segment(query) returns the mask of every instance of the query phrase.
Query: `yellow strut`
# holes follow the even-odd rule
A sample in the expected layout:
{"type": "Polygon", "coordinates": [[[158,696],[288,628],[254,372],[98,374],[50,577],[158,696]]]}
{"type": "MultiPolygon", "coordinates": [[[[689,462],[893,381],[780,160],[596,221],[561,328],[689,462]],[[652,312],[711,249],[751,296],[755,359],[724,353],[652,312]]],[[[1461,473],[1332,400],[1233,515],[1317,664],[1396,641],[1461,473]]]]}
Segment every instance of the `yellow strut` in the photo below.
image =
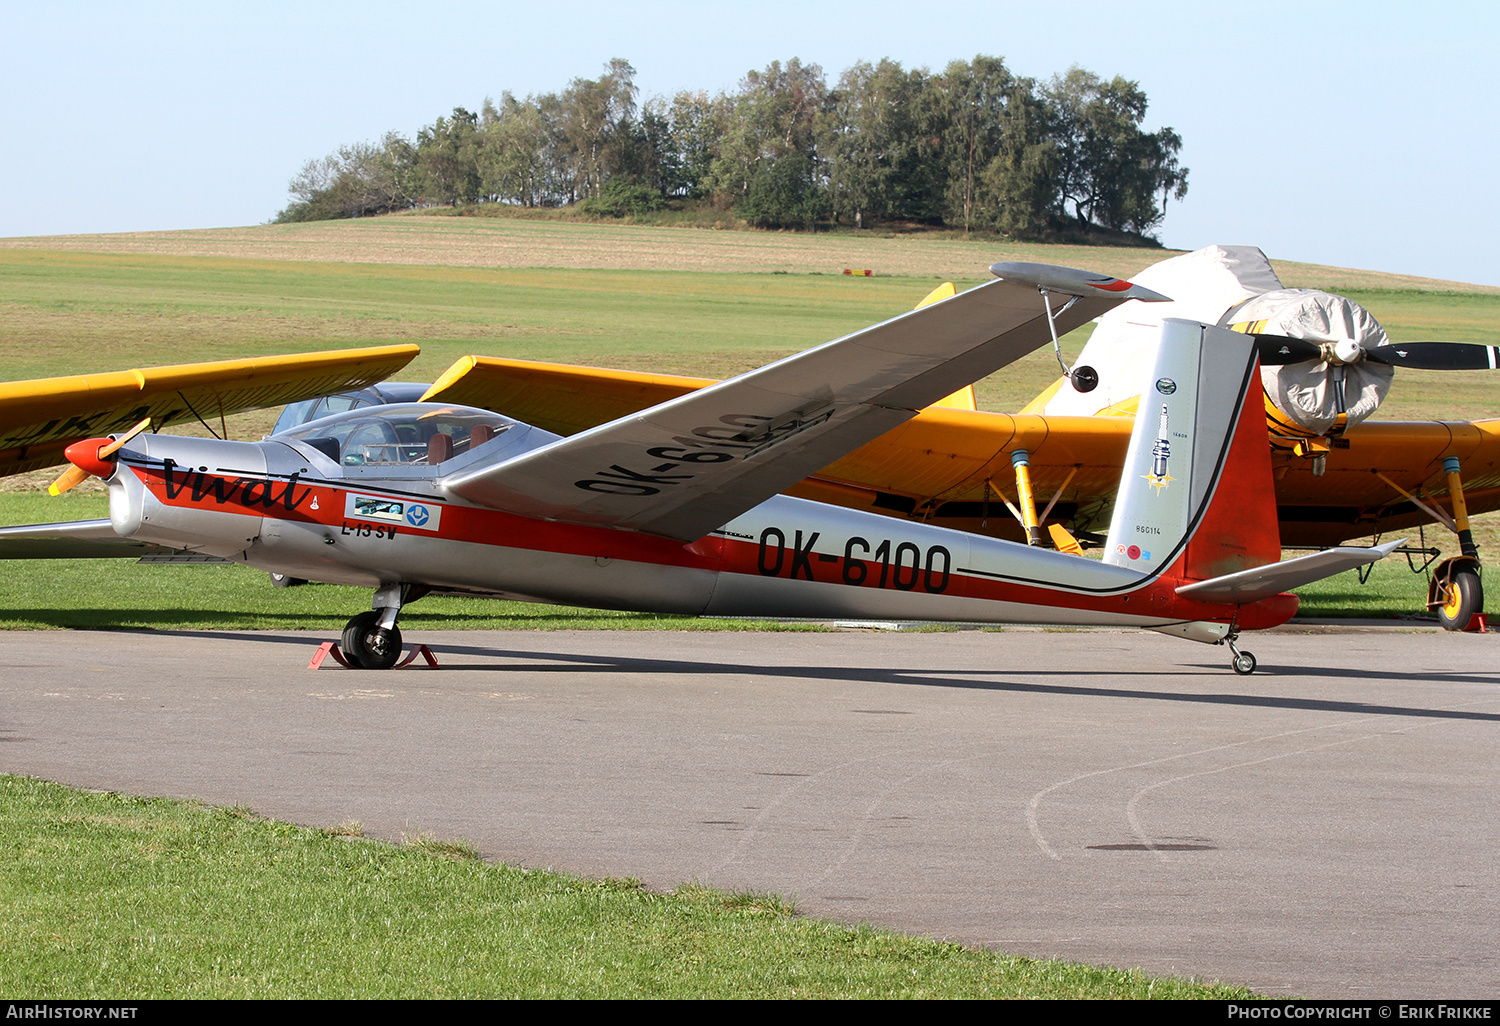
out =
{"type": "Polygon", "coordinates": [[[1380,471],[1374,471],[1375,475],[1422,510],[1432,516],[1435,520],[1451,530],[1457,531],[1456,523],[1439,508],[1429,505],[1412,493],[1408,492],[1380,471]]]}
{"type": "Polygon", "coordinates": [[[1453,509],[1454,530],[1458,536],[1461,550],[1465,556],[1477,558],[1477,547],[1473,541],[1460,475],[1460,460],[1456,457],[1450,456],[1444,458],[1444,468],[1453,509]]]}
{"type": "Polygon", "coordinates": [[[1026,533],[1028,546],[1042,546],[1042,535],[1038,523],[1029,472],[1029,454],[1027,450],[1019,449],[1012,452],[1012,462],[1015,469],[1020,519],[1026,533]]]}

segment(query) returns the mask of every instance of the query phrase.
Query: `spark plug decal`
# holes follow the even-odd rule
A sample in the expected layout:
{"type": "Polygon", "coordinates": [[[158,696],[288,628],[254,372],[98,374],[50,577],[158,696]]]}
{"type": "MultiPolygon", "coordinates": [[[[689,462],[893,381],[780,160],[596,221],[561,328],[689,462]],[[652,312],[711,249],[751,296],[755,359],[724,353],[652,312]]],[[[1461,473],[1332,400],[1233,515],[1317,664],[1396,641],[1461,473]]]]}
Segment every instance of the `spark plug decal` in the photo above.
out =
{"type": "MultiPolygon", "coordinates": [[[[1168,472],[1168,461],[1170,457],[1170,447],[1168,417],[1168,406],[1162,403],[1159,421],[1158,437],[1152,449],[1153,461],[1151,471],[1144,477],[1159,494],[1173,480],[1168,472]]],[[[1162,383],[1157,382],[1157,386],[1160,391],[1162,383]]]]}

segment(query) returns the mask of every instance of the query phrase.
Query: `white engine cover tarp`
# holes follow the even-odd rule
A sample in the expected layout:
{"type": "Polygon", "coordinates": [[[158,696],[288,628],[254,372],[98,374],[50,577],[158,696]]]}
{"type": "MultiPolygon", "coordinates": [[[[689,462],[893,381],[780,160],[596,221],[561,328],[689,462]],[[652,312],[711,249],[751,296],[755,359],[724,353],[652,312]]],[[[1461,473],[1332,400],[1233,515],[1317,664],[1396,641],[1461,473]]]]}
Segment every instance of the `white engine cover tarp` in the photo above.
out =
{"type": "MultiPolygon", "coordinates": [[[[1338,376],[1343,375],[1347,424],[1354,425],[1373,414],[1388,392],[1394,373],[1392,366],[1362,361],[1354,365],[1333,367],[1322,361],[1263,367],[1261,373],[1266,393],[1280,410],[1298,426],[1319,436],[1334,426],[1338,414],[1335,386],[1338,376]]],[[[1341,296],[1311,289],[1280,289],[1257,296],[1225,315],[1225,324],[1253,323],[1258,333],[1285,335],[1320,342],[1351,340],[1366,349],[1387,344],[1387,335],[1376,319],[1362,306],[1341,296]]]]}
{"type": "MultiPolygon", "coordinates": [[[[1147,385],[1161,323],[1169,317],[1225,326],[1264,319],[1259,331],[1324,342],[1350,339],[1367,348],[1388,342],[1382,327],[1368,311],[1348,299],[1318,290],[1284,288],[1261,249],[1249,246],[1213,246],[1156,263],[1130,280],[1172,298],[1171,303],[1128,302],[1097,319],[1095,331],[1074,364],[1094,367],[1101,383],[1093,392],[1079,393],[1065,382],[1041,409],[1047,415],[1093,415],[1127,403],[1141,395],[1147,385]]],[[[1338,414],[1332,375],[1344,373],[1348,423],[1353,424],[1372,414],[1387,392],[1392,372],[1388,366],[1366,363],[1335,370],[1320,361],[1261,369],[1267,395],[1297,426],[1319,435],[1333,425],[1338,414]]]]}

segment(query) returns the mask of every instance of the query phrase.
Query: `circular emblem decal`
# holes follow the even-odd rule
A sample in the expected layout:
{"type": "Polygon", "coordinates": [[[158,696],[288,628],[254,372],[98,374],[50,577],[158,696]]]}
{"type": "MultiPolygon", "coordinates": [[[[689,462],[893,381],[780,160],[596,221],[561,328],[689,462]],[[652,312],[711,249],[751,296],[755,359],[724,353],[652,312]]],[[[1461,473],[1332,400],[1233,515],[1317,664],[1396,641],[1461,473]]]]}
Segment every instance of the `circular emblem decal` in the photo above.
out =
{"type": "Polygon", "coordinates": [[[1135,545],[1130,545],[1127,551],[1127,556],[1132,560],[1140,559],[1141,549],[1135,545]]]}
{"type": "Polygon", "coordinates": [[[1170,395],[1175,393],[1177,387],[1175,382],[1169,378],[1161,378],[1156,381],[1155,386],[1156,390],[1164,395],[1170,395]]]}
{"type": "Polygon", "coordinates": [[[405,517],[407,521],[414,526],[421,527],[429,520],[429,513],[425,506],[419,505],[412,505],[408,507],[405,517]]]}

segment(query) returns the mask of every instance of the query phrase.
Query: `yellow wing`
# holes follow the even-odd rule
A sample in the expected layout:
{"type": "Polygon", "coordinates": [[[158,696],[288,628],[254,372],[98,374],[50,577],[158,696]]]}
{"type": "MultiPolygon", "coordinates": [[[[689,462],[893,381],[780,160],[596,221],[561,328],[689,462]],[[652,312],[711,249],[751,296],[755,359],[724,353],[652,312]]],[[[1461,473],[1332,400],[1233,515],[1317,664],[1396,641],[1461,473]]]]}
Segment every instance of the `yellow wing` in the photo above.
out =
{"type": "Polygon", "coordinates": [[[468,355],[455,362],[422,396],[422,400],[474,406],[492,410],[558,434],[569,435],[622,417],[714,383],[713,379],[651,374],[468,355]]]}
{"type": "Polygon", "coordinates": [[[154,427],[200,419],[210,424],[224,416],[247,410],[282,405],[333,392],[363,388],[389,377],[420,353],[419,346],[409,344],[350,350],[294,354],[0,383],[0,477],[62,463],[64,449],[75,441],[121,430],[149,416],[154,427]]]}

